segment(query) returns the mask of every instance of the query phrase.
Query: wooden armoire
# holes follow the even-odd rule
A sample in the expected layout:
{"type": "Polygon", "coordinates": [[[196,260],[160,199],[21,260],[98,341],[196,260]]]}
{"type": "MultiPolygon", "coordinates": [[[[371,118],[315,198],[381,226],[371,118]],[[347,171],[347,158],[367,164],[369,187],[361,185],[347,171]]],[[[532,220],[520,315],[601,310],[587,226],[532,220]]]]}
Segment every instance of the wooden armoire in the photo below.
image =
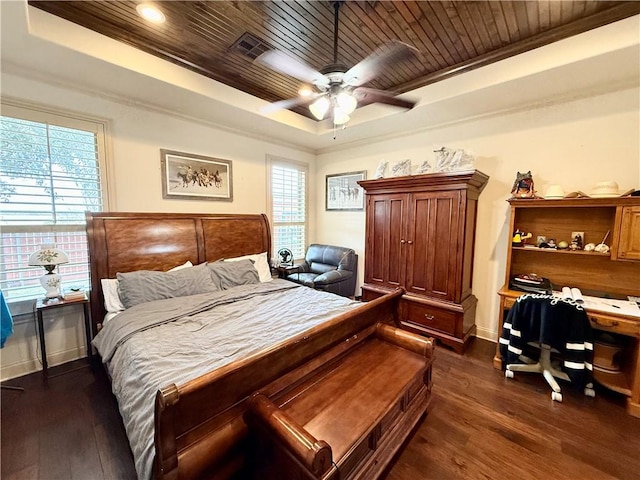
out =
{"type": "Polygon", "coordinates": [[[490,177],[481,172],[474,170],[460,172],[430,174],[369,180],[359,182],[366,192],[366,232],[364,284],[362,288],[363,301],[369,301],[399,287],[405,290],[400,305],[399,318],[404,329],[434,337],[461,354],[475,331],[475,315],[477,300],[472,293],[473,264],[478,198],[490,177]]]}

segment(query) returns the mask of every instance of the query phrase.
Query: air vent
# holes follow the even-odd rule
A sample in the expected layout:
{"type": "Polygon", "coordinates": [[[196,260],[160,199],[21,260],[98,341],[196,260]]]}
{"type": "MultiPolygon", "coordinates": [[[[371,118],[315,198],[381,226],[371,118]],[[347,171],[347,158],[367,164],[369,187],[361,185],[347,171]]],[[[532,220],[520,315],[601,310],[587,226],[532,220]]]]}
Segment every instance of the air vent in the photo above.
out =
{"type": "Polygon", "coordinates": [[[239,53],[252,59],[256,59],[262,53],[273,48],[261,39],[246,31],[231,47],[231,50],[239,53]]]}

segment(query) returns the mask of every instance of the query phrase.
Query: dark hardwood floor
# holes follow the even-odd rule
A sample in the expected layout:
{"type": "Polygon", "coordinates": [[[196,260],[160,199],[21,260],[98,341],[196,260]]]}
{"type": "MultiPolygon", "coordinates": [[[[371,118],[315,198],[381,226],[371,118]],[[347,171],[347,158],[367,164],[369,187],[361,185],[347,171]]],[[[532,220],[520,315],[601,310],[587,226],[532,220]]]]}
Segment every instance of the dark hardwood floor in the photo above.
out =
{"type": "MultiPolygon", "coordinates": [[[[517,374],[515,379],[508,380],[491,366],[495,344],[475,339],[463,357],[438,346],[435,364],[432,407],[388,472],[385,480],[434,479],[568,479],[595,480],[640,478],[640,420],[626,415],[623,398],[603,388],[597,388],[596,398],[588,398],[563,382],[563,403],[552,402],[549,389],[542,378],[534,374],[517,374]]],[[[32,479],[63,480],[135,479],[133,462],[116,404],[105,373],[84,368],[49,380],[49,386],[44,388],[39,372],[7,383],[26,387],[24,392],[1,389],[1,463],[0,477],[4,480],[32,479]]]]}

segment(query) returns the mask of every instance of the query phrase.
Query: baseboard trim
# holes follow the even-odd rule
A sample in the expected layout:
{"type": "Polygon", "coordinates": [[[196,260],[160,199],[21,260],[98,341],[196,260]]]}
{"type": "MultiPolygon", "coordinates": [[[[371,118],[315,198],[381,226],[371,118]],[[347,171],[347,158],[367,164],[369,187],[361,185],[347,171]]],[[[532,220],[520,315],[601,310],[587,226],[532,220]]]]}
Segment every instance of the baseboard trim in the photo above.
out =
{"type": "MultiPolygon", "coordinates": [[[[9,364],[2,363],[0,370],[0,381],[9,380],[43,370],[39,359],[32,358],[26,361],[9,364]]],[[[80,347],[64,351],[48,354],[47,359],[49,368],[86,357],[86,352],[83,345],[78,346],[80,347]]]]}
{"type": "Polygon", "coordinates": [[[488,329],[479,327],[477,327],[476,332],[476,337],[496,343],[497,339],[497,332],[493,330],[488,329]]]}

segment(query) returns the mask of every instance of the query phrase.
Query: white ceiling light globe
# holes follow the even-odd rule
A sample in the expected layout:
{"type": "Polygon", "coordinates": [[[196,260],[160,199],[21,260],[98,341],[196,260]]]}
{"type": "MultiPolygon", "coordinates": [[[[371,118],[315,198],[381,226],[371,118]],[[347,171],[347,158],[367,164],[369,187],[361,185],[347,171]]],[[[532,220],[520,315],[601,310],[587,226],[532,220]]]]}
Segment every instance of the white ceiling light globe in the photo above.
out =
{"type": "Polygon", "coordinates": [[[309,106],[309,109],[316,119],[322,120],[326,114],[330,106],[330,100],[325,96],[318,99],[309,106]]]}
{"type": "Polygon", "coordinates": [[[342,125],[348,122],[350,119],[349,115],[345,114],[339,107],[335,107],[333,113],[333,123],[336,125],[342,125]]]}
{"type": "Polygon", "coordinates": [[[344,91],[339,93],[336,100],[338,105],[343,113],[347,115],[351,114],[355,110],[357,106],[357,102],[356,98],[349,93],[344,91]]]}

